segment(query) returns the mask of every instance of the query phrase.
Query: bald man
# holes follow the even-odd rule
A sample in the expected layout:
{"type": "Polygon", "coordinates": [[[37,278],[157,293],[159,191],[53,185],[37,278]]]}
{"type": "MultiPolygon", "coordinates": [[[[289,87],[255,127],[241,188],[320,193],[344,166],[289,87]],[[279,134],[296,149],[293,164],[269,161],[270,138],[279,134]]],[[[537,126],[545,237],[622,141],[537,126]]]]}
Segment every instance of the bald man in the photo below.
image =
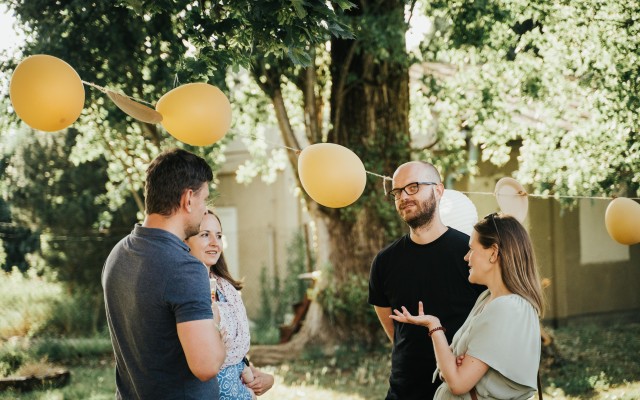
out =
{"type": "Polygon", "coordinates": [[[414,160],[398,167],[393,176],[392,189],[389,194],[394,202],[397,212],[409,227],[409,232],[378,253],[372,263],[369,285],[369,304],[373,305],[383,328],[393,345],[390,384],[386,399],[416,400],[432,399],[440,381],[432,382],[432,375],[436,367],[434,350],[426,328],[410,324],[402,324],[389,318],[393,309],[400,309],[404,306],[415,316],[418,312],[418,302],[422,300],[425,314],[438,315],[445,329],[449,342],[465,320],[479,294],[486,288],[468,282],[469,269],[464,257],[469,248],[469,236],[443,224],[439,215],[439,203],[445,190],[439,174],[433,164],[414,160]]]}

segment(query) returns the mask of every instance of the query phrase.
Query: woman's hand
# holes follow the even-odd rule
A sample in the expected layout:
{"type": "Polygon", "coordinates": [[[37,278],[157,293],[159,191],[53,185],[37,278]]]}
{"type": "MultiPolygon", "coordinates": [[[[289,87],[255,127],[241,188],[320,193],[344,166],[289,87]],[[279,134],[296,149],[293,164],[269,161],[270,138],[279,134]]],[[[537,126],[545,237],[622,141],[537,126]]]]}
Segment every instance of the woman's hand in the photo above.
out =
{"type": "Polygon", "coordinates": [[[418,315],[414,316],[410,314],[406,308],[402,305],[402,313],[396,309],[393,310],[394,314],[390,315],[390,318],[402,323],[410,323],[415,325],[426,326],[429,330],[436,327],[441,326],[439,319],[437,317],[430,315],[425,315],[423,309],[423,304],[420,300],[418,307],[418,315]]]}
{"type": "Polygon", "coordinates": [[[248,388],[252,389],[254,393],[258,396],[262,395],[266,392],[273,386],[274,382],[274,377],[271,375],[261,371],[257,369],[251,365],[250,367],[252,371],[254,376],[254,380],[249,383],[244,383],[248,388]]]}

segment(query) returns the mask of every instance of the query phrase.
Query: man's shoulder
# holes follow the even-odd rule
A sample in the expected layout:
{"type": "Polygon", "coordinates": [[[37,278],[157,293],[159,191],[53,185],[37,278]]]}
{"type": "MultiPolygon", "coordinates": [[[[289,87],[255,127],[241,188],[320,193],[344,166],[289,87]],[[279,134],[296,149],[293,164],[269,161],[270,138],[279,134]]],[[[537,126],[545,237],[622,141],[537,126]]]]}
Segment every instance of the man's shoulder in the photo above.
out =
{"type": "Polygon", "coordinates": [[[448,247],[455,249],[464,249],[466,253],[468,249],[470,240],[470,236],[463,232],[457,230],[453,228],[449,227],[449,229],[443,234],[442,239],[442,244],[448,247]]]}
{"type": "Polygon", "coordinates": [[[461,241],[466,244],[468,244],[470,239],[469,235],[454,228],[450,227],[449,228],[446,233],[447,237],[448,240],[455,241],[461,241]]]}
{"type": "Polygon", "coordinates": [[[376,258],[382,257],[393,254],[396,250],[403,247],[406,243],[406,241],[408,237],[408,235],[403,235],[403,236],[395,240],[391,243],[378,252],[376,258]]]}

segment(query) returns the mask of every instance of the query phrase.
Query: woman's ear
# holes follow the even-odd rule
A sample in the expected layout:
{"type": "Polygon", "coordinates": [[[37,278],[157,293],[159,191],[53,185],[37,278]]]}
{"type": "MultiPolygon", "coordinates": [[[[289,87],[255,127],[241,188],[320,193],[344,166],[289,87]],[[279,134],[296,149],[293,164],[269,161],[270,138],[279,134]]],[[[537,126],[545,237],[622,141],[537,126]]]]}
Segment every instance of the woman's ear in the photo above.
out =
{"type": "Polygon", "coordinates": [[[491,247],[492,249],[492,253],[490,258],[490,262],[495,263],[497,260],[499,256],[499,248],[497,244],[493,244],[491,247]]]}

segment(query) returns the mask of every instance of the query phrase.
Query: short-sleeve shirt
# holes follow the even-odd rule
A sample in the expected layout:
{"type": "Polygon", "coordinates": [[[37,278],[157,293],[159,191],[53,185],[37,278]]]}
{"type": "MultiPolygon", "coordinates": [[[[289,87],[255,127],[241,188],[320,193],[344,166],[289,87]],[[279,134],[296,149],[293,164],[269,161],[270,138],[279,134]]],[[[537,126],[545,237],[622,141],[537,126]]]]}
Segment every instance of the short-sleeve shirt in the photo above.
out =
{"type": "MultiPolygon", "coordinates": [[[[469,236],[450,227],[445,233],[431,243],[425,244],[418,244],[412,241],[407,234],[380,252],[373,261],[369,281],[369,304],[380,307],[389,307],[400,310],[403,305],[413,314],[417,314],[418,302],[422,300],[425,313],[438,316],[446,330],[447,338],[451,340],[468,315],[479,294],[487,288],[469,283],[469,266],[463,259],[469,248],[469,236]]],[[[430,376],[436,365],[433,347],[428,337],[426,328],[410,324],[404,324],[394,321],[394,333],[390,387],[387,399],[419,399],[432,398],[438,385],[431,382],[430,376]]]]}
{"type": "MultiPolygon", "coordinates": [[[[521,296],[513,294],[498,297],[489,302],[490,293],[487,289],[479,298],[468,318],[452,340],[451,348],[455,356],[467,354],[487,364],[490,368],[475,386],[479,399],[528,399],[535,394],[537,383],[537,376],[541,352],[540,326],[537,312],[531,304],[521,296]]],[[[458,396],[452,394],[447,384],[443,383],[439,388],[434,399],[470,399],[469,394],[458,396]]]]}
{"type": "Polygon", "coordinates": [[[190,370],[177,333],[177,323],[199,320],[213,319],[207,267],[189,253],[189,247],[176,236],[165,230],[149,228],[136,225],[132,233],[119,242],[110,253],[103,268],[102,277],[107,318],[116,360],[116,399],[218,399],[218,386],[216,378],[202,383],[190,370]]]}

